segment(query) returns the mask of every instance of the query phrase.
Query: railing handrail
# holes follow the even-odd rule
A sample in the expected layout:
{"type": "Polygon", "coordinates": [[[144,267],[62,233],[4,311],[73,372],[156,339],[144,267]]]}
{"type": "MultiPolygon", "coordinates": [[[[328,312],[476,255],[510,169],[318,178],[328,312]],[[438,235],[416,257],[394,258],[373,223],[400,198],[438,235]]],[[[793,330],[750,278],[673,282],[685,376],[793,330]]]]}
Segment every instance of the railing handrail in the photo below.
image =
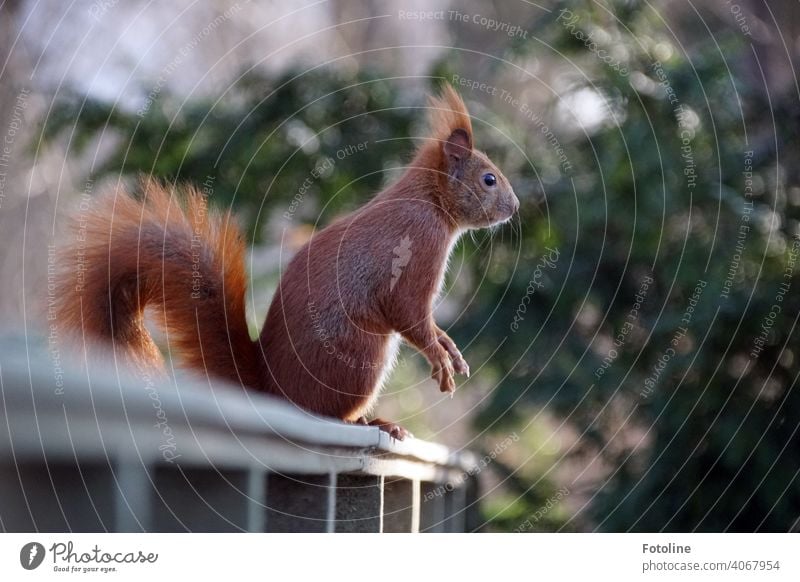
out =
{"type": "Polygon", "coordinates": [[[90,364],[90,372],[54,361],[54,353],[18,342],[0,341],[0,526],[10,531],[98,531],[463,531],[475,524],[475,486],[476,460],[472,454],[412,438],[400,442],[374,427],[348,424],[306,413],[289,402],[218,381],[181,375],[172,380],[156,380],[90,364]]]}
{"type": "MultiPolygon", "coordinates": [[[[360,450],[461,471],[469,471],[476,461],[469,451],[452,451],[442,445],[412,438],[399,442],[377,428],[350,424],[310,414],[283,400],[212,379],[199,379],[179,374],[176,379],[146,381],[117,370],[95,365],[90,375],[76,367],[65,367],[57,384],[52,361],[40,349],[28,352],[4,353],[0,356],[3,407],[14,413],[7,420],[18,429],[0,431],[0,451],[21,454],[30,446],[39,451],[44,440],[56,445],[84,423],[95,425],[99,420],[125,423],[132,430],[157,424],[159,411],[173,435],[184,431],[196,435],[202,430],[213,430],[218,436],[227,432],[241,439],[255,436],[302,446],[360,450]],[[67,413],[68,425],[59,421],[67,413]]],[[[57,456],[60,447],[54,446],[48,452],[57,456]]],[[[90,454],[91,444],[81,452],[82,456],[90,454]]]]}

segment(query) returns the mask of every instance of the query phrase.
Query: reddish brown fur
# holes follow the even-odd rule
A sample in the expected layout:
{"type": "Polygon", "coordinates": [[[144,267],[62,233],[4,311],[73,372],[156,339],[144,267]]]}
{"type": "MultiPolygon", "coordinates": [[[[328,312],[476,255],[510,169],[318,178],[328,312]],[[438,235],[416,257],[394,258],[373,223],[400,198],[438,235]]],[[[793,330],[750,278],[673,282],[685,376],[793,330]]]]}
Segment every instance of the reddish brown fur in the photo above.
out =
{"type": "Polygon", "coordinates": [[[213,217],[208,213],[203,195],[190,186],[177,196],[153,180],[141,182],[143,193],[141,202],[122,190],[104,198],[72,225],[76,240],[85,240],[65,252],[64,263],[70,266],[61,278],[57,322],[69,332],[91,341],[97,339],[112,342],[116,355],[140,367],[161,368],[162,356],[144,326],[144,307],[155,307],[154,321],[167,334],[170,350],[183,358],[192,369],[251,385],[258,384],[258,345],[249,338],[245,313],[246,276],[243,267],[245,247],[229,216],[213,217]]]}
{"type": "MultiPolygon", "coordinates": [[[[72,283],[65,285],[62,297],[62,321],[93,336],[115,341],[136,362],[152,361],[159,356],[142,323],[142,308],[150,302],[158,306],[159,318],[168,331],[171,345],[192,367],[287,398],[307,410],[349,421],[364,421],[377,396],[390,356],[390,340],[396,333],[426,356],[442,391],[454,391],[454,372],[468,373],[468,367],[452,340],[433,322],[432,306],[440,289],[450,250],[462,231],[508,220],[519,205],[509,184],[485,155],[472,149],[472,130],[469,115],[460,97],[448,85],[440,97],[431,100],[430,135],[419,148],[404,176],[360,209],[320,231],[296,255],[283,273],[259,339],[260,347],[248,337],[244,308],[245,278],[242,243],[229,218],[200,220],[203,230],[202,274],[206,289],[201,299],[191,299],[191,228],[199,213],[199,194],[190,190],[182,213],[168,191],[156,184],[147,184],[147,203],[143,205],[124,195],[104,201],[89,219],[87,285],[82,294],[71,291],[72,283]],[[482,179],[488,171],[496,174],[497,184],[490,187],[482,179]]],[[[373,423],[401,439],[408,433],[393,423],[377,419],[373,423]]]]}

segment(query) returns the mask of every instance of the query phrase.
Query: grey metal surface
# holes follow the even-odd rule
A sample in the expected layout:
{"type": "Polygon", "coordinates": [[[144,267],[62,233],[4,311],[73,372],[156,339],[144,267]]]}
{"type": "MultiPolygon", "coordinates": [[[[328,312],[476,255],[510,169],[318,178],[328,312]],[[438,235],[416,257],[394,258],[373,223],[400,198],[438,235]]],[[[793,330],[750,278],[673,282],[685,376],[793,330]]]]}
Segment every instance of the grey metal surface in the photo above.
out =
{"type": "Polygon", "coordinates": [[[476,463],[470,452],[453,452],[438,444],[412,439],[398,443],[376,428],[352,425],[306,413],[287,402],[220,382],[186,377],[163,381],[109,368],[80,369],[61,362],[55,367],[53,354],[43,349],[27,350],[17,346],[0,350],[0,529],[13,531],[465,531],[465,507],[473,501],[462,479],[476,463]],[[458,489],[424,503],[419,494],[450,483],[462,483],[458,489]]]}

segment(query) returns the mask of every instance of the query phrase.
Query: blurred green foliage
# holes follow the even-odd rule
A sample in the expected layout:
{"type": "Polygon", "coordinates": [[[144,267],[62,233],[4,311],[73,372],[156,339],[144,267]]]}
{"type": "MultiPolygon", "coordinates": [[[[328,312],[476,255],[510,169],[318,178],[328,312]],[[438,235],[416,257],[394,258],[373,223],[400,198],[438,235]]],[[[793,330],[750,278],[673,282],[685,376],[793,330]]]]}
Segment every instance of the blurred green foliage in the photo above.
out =
{"type": "MultiPolygon", "coordinates": [[[[552,110],[542,112],[570,161],[568,172],[540,128],[482,94],[461,93],[488,124],[475,124],[479,142],[510,177],[523,202],[517,229],[492,238],[465,239],[458,251],[478,288],[451,331],[458,342],[469,341],[472,360],[489,362],[481,373],[498,381],[476,419],[477,427],[499,435],[542,428],[530,419],[542,411],[572,427],[578,437],[549,461],[591,468],[594,481],[585,482],[573,517],[558,503],[530,529],[596,529],[612,531],[787,531],[800,514],[800,439],[797,435],[800,401],[795,385],[800,364],[795,328],[800,307],[796,268],[785,278],[800,211],[796,168],[787,168],[777,159],[797,159],[796,124],[771,121],[798,118],[797,102],[777,96],[770,103],[743,65],[751,49],[735,28],[687,47],[670,38],[656,13],[634,1],[617,4],[618,22],[591,4],[569,4],[583,31],[595,31],[600,47],[616,47],[630,74],[622,75],[602,61],[570,29],[550,18],[529,22],[529,40],[511,42],[504,58],[519,62],[550,47],[573,60],[566,73],[571,80],[562,97],[588,91],[604,103],[605,119],[588,131],[576,131],[552,110]],[[746,160],[752,160],[753,196],[744,197],[746,160]],[[764,323],[771,323],[759,357],[751,356],[764,323]],[[536,273],[536,265],[556,248],[559,260],[536,273]],[[531,299],[515,331],[511,326],[526,294],[531,299]],[[653,281],[637,302],[637,294],[648,276],[653,281]],[[742,227],[748,227],[740,253],[737,247],[742,227]],[[792,289],[781,296],[780,284],[789,282],[792,289]],[[781,309],[774,319],[767,317],[776,303],[781,309]]],[[[334,170],[313,181],[292,219],[298,224],[322,222],[363,202],[408,159],[413,136],[421,134],[421,95],[405,93],[403,82],[368,73],[318,69],[270,78],[251,72],[223,99],[177,102],[162,94],[143,117],[78,97],[60,103],[44,128],[50,139],[77,125],[76,145],[87,145],[91,136],[111,128],[124,138],[95,174],[143,173],[201,183],[214,174],[216,202],[238,208],[254,241],[262,240],[269,216],[284,212],[312,169],[328,158],[336,160],[334,170]],[[365,141],[365,152],[338,160],[337,150],[365,141]]],[[[536,460],[538,443],[523,437],[512,461],[502,455],[493,470],[506,482],[504,492],[488,499],[484,510],[494,529],[513,530],[543,507],[558,491],[549,466],[536,460]]],[[[455,51],[432,70],[431,86],[467,66],[455,51]]],[[[501,86],[508,65],[495,61],[482,74],[501,86]]]]}
{"type": "Polygon", "coordinates": [[[359,205],[364,199],[364,192],[375,192],[384,180],[384,172],[402,165],[410,148],[408,140],[412,121],[420,119],[415,109],[398,108],[392,86],[365,73],[357,77],[319,69],[300,74],[294,71],[270,80],[255,72],[243,76],[233,91],[218,99],[202,99],[180,103],[165,92],[136,110],[125,110],[75,95],[63,100],[48,118],[44,134],[48,140],[77,125],[73,145],[78,152],[90,144],[89,136],[115,132],[124,137],[111,155],[91,171],[95,176],[144,174],[175,182],[190,181],[201,184],[211,177],[214,186],[211,203],[224,208],[236,206],[254,242],[261,241],[262,227],[274,207],[286,211],[306,180],[311,184],[302,194],[298,220],[327,222],[331,215],[359,205]],[[351,150],[360,144],[367,144],[354,155],[351,150]]]}

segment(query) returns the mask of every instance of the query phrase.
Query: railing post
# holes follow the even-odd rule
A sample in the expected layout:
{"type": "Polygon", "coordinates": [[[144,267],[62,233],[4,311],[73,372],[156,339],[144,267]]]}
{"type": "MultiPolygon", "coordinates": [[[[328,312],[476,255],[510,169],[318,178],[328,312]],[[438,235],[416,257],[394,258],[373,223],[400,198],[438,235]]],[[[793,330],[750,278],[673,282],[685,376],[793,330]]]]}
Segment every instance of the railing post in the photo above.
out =
{"type": "Polygon", "coordinates": [[[265,531],[266,527],[266,502],[267,498],[266,479],[266,474],[261,467],[250,467],[247,474],[247,531],[259,533],[265,531]]]}
{"type": "Polygon", "coordinates": [[[336,516],[336,505],[338,481],[338,475],[332,471],[329,475],[329,485],[327,493],[326,533],[334,533],[336,530],[335,524],[336,516]]]}
{"type": "Polygon", "coordinates": [[[421,513],[421,485],[420,481],[416,479],[412,481],[413,507],[411,533],[420,533],[421,513]]]}
{"type": "Polygon", "coordinates": [[[153,486],[151,480],[151,469],[142,461],[121,461],[115,470],[114,507],[114,513],[115,531],[128,533],[147,532],[153,530],[152,512],[152,498],[153,486]]]}

